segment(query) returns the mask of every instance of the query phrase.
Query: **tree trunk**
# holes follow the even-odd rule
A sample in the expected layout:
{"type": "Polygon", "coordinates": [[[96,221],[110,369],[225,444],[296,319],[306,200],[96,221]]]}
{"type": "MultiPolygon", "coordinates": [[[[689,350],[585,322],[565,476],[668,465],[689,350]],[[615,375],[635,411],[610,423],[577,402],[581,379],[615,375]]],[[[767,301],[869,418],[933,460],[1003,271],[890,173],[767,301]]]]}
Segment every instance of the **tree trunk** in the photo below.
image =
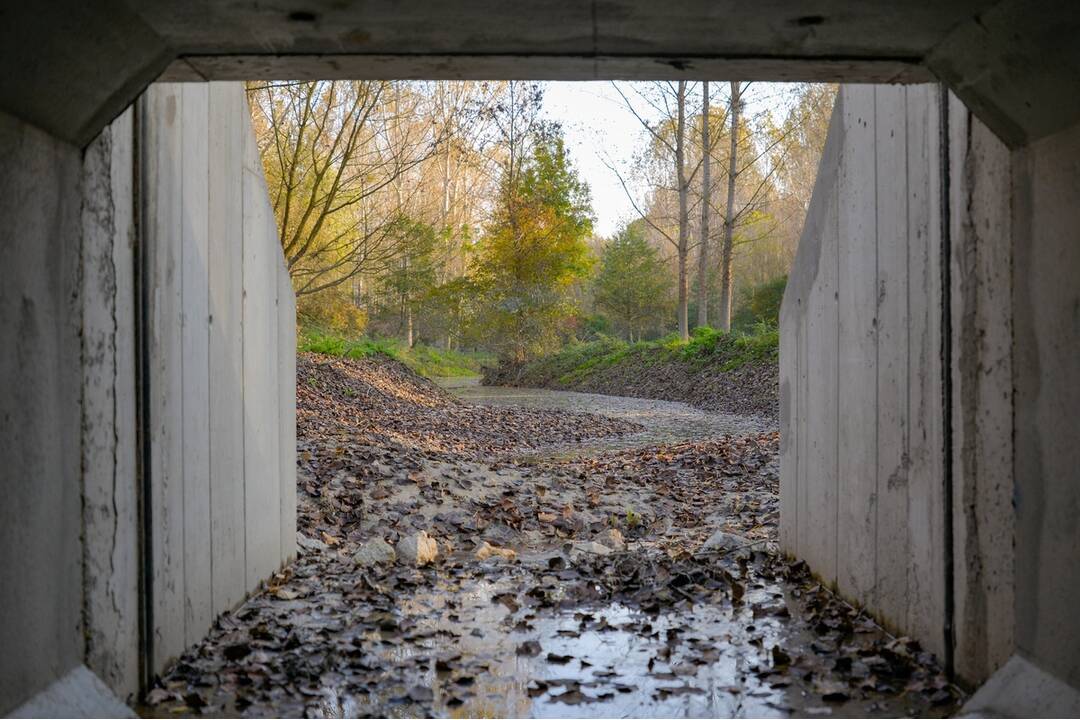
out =
{"type": "Polygon", "coordinates": [[[702,125],[701,129],[702,141],[702,198],[698,263],[697,292],[697,326],[708,326],[708,300],[709,296],[708,277],[709,221],[711,205],[711,147],[709,125],[710,100],[709,95],[709,82],[705,80],[702,84],[703,99],[702,104],[702,125]]]}
{"type": "Polygon", "coordinates": [[[407,347],[410,349],[414,347],[414,334],[413,311],[411,303],[406,297],[406,320],[407,342],[407,347]]]}
{"type": "Polygon", "coordinates": [[[724,221],[724,235],[721,264],[720,326],[722,330],[729,331],[731,326],[732,302],[732,270],[734,211],[737,167],[738,126],[739,120],[741,83],[733,81],[730,85],[730,147],[727,192],[726,209],[724,221]]]}
{"type": "Polygon", "coordinates": [[[686,81],[678,81],[677,97],[676,159],[679,208],[679,230],[677,250],[678,258],[678,323],[680,338],[684,341],[689,340],[687,263],[689,244],[688,211],[688,187],[685,168],[685,115],[686,81]]]}

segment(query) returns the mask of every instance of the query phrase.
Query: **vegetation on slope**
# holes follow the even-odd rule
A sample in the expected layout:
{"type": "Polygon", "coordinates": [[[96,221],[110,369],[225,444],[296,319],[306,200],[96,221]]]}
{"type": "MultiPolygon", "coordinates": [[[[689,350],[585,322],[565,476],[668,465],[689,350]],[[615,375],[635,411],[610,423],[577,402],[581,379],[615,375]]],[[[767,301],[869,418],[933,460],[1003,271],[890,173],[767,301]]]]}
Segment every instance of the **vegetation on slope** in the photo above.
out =
{"type": "Polygon", "coordinates": [[[384,356],[400,361],[418,374],[427,377],[472,377],[480,375],[482,365],[491,363],[494,357],[488,353],[447,350],[417,343],[411,349],[401,340],[366,337],[351,338],[332,332],[310,327],[301,327],[298,333],[298,351],[356,359],[384,356]]]}
{"type": "Polygon", "coordinates": [[[748,332],[723,332],[707,327],[695,329],[689,341],[681,342],[676,335],[658,340],[629,343],[607,336],[588,342],[571,343],[558,352],[521,365],[485,370],[485,383],[555,388],[683,401],[706,409],[733,412],[749,412],[776,417],[779,331],[772,325],[761,323],[748,332]]]}

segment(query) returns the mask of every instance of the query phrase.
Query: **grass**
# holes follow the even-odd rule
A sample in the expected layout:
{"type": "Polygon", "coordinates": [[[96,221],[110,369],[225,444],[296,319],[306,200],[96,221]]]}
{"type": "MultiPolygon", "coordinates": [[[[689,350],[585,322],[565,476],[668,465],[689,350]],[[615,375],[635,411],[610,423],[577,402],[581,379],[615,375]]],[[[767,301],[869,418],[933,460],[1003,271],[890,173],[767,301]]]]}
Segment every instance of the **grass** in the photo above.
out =
{"type": "Polygon", "coordinates": [[[421,344],[409,348],[401,341],[394,339],[364,337],[351,339],[315,328],[301,328],[298,334],[298,352],[311,352],[354,359],[368,358],[380,355],[400,361],[419,374],[428,377],[470,377],[479,375],[481,365],[494,363],[494,358],[488,354],[441,349],[421,344]]]}
{"type": "Polygon", "coordinates": [[[596,372],[616,365],[628,358],[645,365],[653,365],[667,362],[679,362],[702,366],[718,364],[723,371],[731,371],[752,363],[775,361],[778,356],[779,333],[776,328],[761,322],[748,331],[725,332],[706,327],[695,329],[687,342],[673,334],[656,340],[629,343],[605,335],[593,341],[571,343],[555,353],[535,360],[525,369],[525,375],[547,381],[554,380],[562,385],[572,385],[596,372]]]}

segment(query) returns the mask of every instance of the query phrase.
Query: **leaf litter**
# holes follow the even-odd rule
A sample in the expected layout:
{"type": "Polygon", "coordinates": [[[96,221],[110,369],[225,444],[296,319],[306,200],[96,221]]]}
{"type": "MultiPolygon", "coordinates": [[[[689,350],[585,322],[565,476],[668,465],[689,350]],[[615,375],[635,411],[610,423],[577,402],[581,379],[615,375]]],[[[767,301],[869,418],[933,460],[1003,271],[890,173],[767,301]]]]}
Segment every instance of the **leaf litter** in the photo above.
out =
{"type": "Polygon", "coordinates": [[[298,557],[236,609],[220,616],[206,639],[186,652],[145,696],[144,714],[276,716],[552,716],[626,716],[948,715],[963,699],[917,642],[889,636],[866,615],[822,588],[803,563],[789,563],[778,554],[778,433],[759,432],[650,444],[640,425],[624,417],[554,408],[466,403],[390,359],[351,360],[302,354],[298,359],[298,557]]]}

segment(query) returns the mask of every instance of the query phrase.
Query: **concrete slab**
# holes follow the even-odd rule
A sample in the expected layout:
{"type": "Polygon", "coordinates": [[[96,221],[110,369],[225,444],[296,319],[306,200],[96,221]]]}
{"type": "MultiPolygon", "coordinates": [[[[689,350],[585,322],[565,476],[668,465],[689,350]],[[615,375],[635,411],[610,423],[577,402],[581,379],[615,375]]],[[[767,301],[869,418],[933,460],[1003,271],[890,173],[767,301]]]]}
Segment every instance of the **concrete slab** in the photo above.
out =
{"type": "Polygon", "coordinates": [[[82,342],[83,372],[82,468],[83,472],[84,614],[87,665],[124,698],[138,691],[139,642],[137,625],[141,565],[139,561],[140,510],[136,466],[136,410],[133,185],[133,110],[127,110],[88,147],[84,155],[83,202],[82,342]]]}
{"type": "Polygon", "coordinates": [[[876,297],[877,375],[876,397],[877,417],[875,566],[876,570],[877,614],[893,628],[899,628],[906,619],[908,590],[908,492],[909,472],[908,413],[908,245],[907,91],[903,86],[875,87],[874,143],[875,153],[876,267],[877,289],[876,297]]]}
{"type": "Polygon", "coordinates": [[[834,191],[826,195],[821,230],[821,244],[817,277],[808,297],[806,319],[807,407],[813,410],[805,416],[801,430],[806,436],[807,490],[803,521],[808,530],[800,551],[823,581],[832,585],[837,579],[838,547],[838,520],[837,431],[839,395],[836,352],[838,340],[837,308],[838,278],[837,266],[838,236],[837,197],[834,191]]]}
{"type": "Polygon", "coordinates": [[[276,259],[280,252],[275,230],[268,238],[274,220],[263,178],[261,162],[252,131],[249,126],[245,130],[242,148],[243,168],[242,200],[243,206],[243,375],[246,391],[244,397],[244,457],[246,537],[246,584],[249,589],[254,588],[280,566],[280,498],[277,407],[277,369],[276,259]],[[265,388],[257,393],[254,388],[265,388]]]}
{"type": "Polygon", "coordinates": [[[210,523],[213,609],[215,615],[233,607],[243,599],[247,588],[245,577],[244,447],[243,426],[244,421],[242,264],[243,260],[242,150],[246,131],[243,89],[234,83],[209,83],[209,111],[215,120],[209,127],[209,213],[209,369],[210,431],[209,438],[211,485],[210,523]]]}
{"type": "Polygon", "coordinates": [[[908,284],[908,408],[909,414],[907,531],[908,536],[906,620],[903,625],[911,636],[920,638],[924,647],[944,657],[944,526],[944,461],[942,416],[941,311],[941,243],[940,86],[925,85],[909,87],[907,136],[908,236],[907,248],[908,284]]]}
{"type": "Polygon", "coordinates": [[[7,715],[13,718],[138,718],[137,714],[129,707],[119,700],[105,684],[84,665],[79,665],[7,715]]]}
{"type": "Polygon", "coordinates": [[[952,96],[949,109],[952,368],[953,411],[951,421],[953,456],[954,559],[956,670],[962,680],[973,685],[987,678],[1014,653],[1014,448],[1012,300],[1011,273],[1013,237],[1010,196],[1012,172],[1010,150],[952,96]]]}
{"type": "Polygon", "coordinates": [[[0,648],[0,714],[7,711],[81,661],[83,647],[81,620],[82,574],[80,458],[81,396],[79,279],[82,165],[80,150],[0,112],[0,242],[0,371],[4,383],[0,393],[0,492],[0,545],[4,550],[0,565],[0,648]]]}
{"type": "Polygon", "coordinates": [[[845,387],[839,399],[838,464],[839,489],[838,544],[844,554],[839,563],[838,587],[845,596],[864,606],[874,606],[876,571],[876,475],[877,459],[876,434],[870,430],[876,426],[877,362],[877,307],[876,248],[877,236],[875,198],[877,184],[874,146],[875,88],[866,86],[844,87],[843,140],[839,178],[839,340],[837,348],[840,375],[845,387]]]}
{"type": "Polygon", "coordinates": [[[1010,657],[1007,662],[984,683],[966,703],[957,717],[966,718],[1061,718],[1080,717],[1080,690],[1047,672],[1021,655],[1016,654],[1010,657]]]}
{"type": "Polygon", "coordinates": [[[208,145],[209,116],[208,87],[204,84],[185,84],[180,86],[182,135],[181,220],[181,274],[183,305],[181,332],[182,337],[184,494],[184,584],[185,646],[194,644],[209,630],[213,617],[212,588],[210,442],[209,320],[208,177],[209,152],[208,145]]]}
{"type": "MultiPolygon", "coordinates": [[[[1077,598],[1080,593],[1080,445],[1076,440],[1080,419],[1080,288],[1077,278],[1080,256],[1077,234],[1080,217],[1080,124],[1040,141],[1014,159],[1012,188],[1017,197],[1014,201],[1013,265],[1015,416],[1015,445],[1016,569],[1015,598],[1018,650],[1053,673],[1080,688],[1080,616],[1077,612],[1077,598]]],[[[990,508],[996,518],[1006,509],[990,508]]]]}
{"type": "Polygon", "coordinates": [[[296,446],[296,329],[295,298],[289,274],[279,253],[278,272],[278,341],[279,425],[280,518],[281,547],[280,558],[283,563],[289,562],[296,557],[296,522],[297,502],[296,475],[297,469],[296,446]]]}
{"type": "Polygon", "coordinates": [[[146,137],[144,147],[148,148],[145,181],[147,192],[146,248],[149,255],[150,317],[150,415],[149,424],[151,495],[150,524],[153,576],[148,580],[153,599],[152,632],[152,664],[159,669],[180,654],[185,646],[184,617],[184,549],[183,358],[182,313],[182,158],[181,87],[176,85],[154,85],[145,96],[146,137]]]}

